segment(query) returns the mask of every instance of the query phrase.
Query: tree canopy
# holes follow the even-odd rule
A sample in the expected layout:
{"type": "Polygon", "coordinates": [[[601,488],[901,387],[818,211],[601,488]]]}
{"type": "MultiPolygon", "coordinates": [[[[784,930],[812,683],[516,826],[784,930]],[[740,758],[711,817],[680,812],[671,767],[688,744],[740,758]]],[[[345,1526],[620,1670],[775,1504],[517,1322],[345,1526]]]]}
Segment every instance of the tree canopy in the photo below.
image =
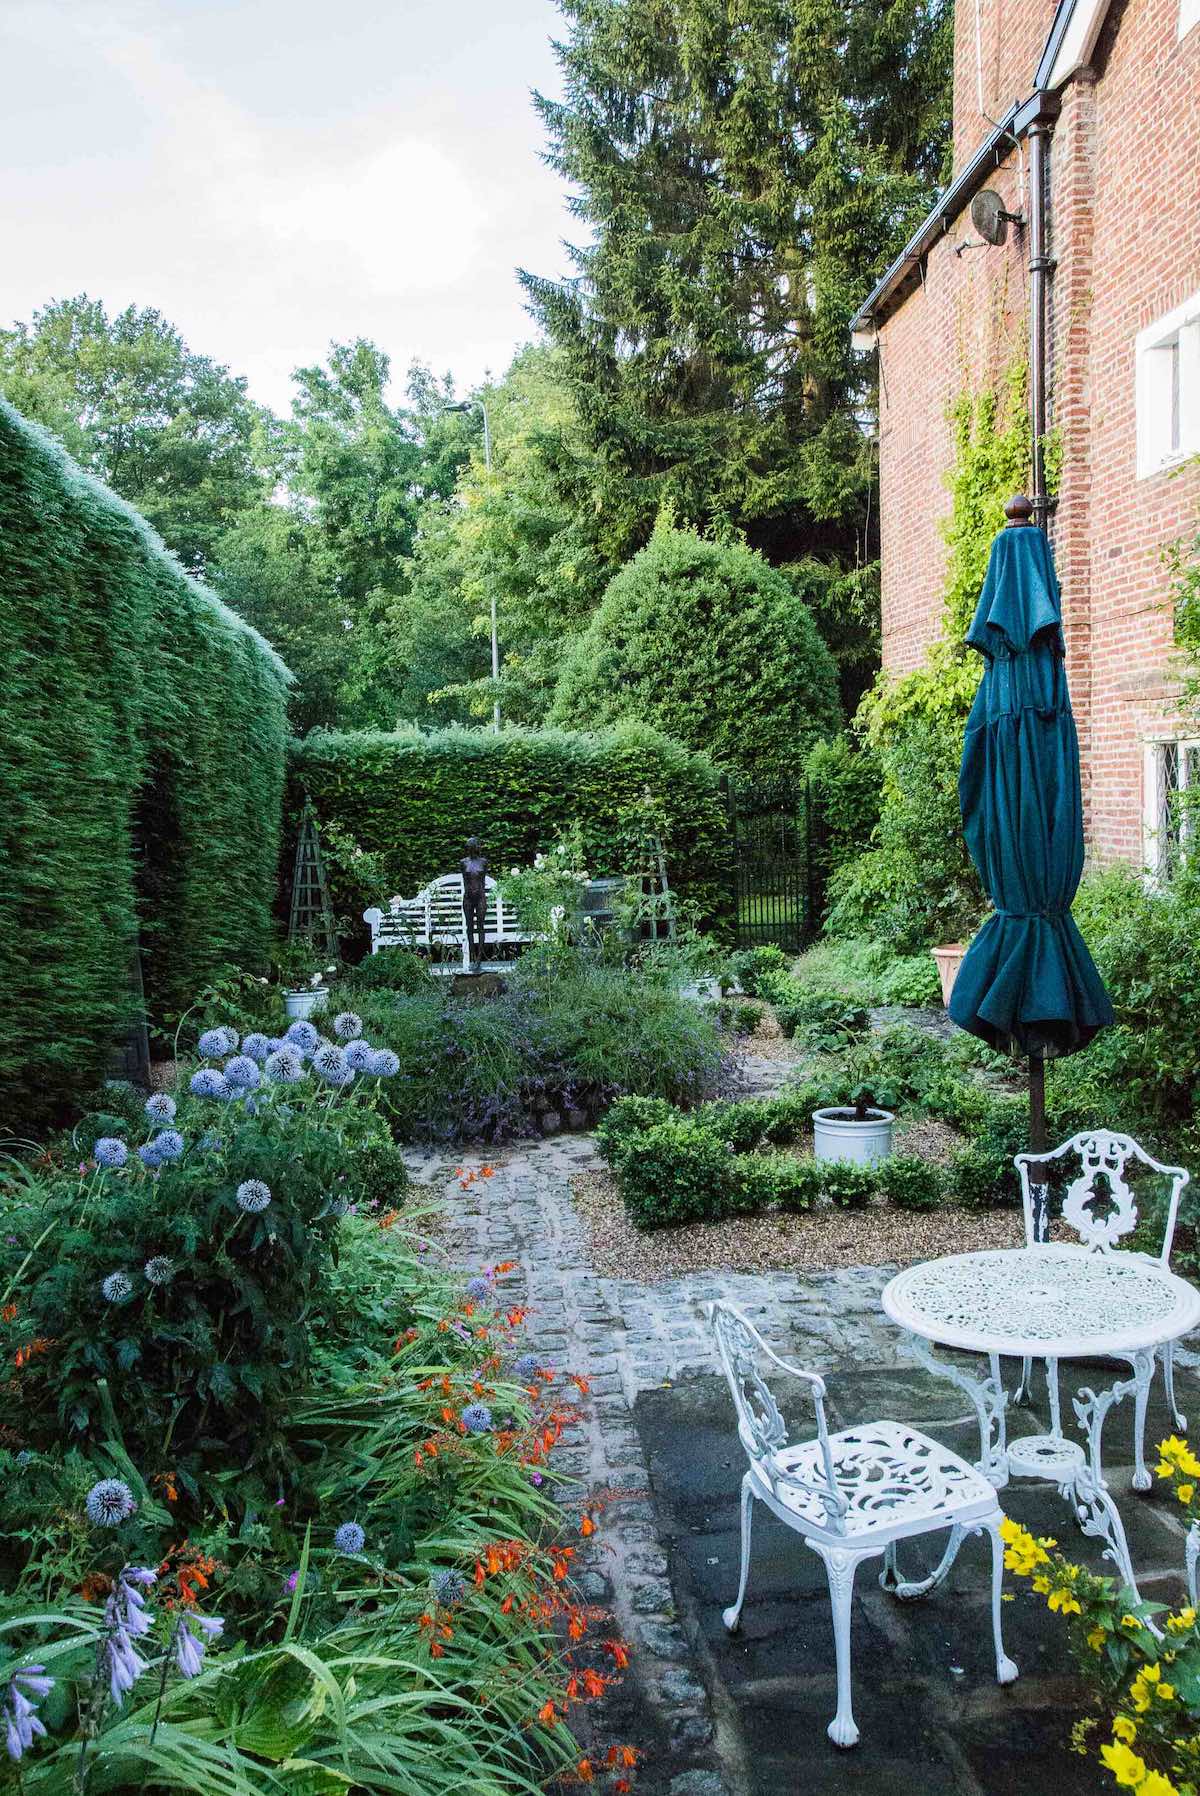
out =
{"type": "Polygon", "coordinates": [[[643,550],[612,580],[592,621],[575,642],[564,665],[549,720],[564,727],[593,728],[629,719],[642,720],[758,782],[796,775],[812,742],[837,729],[840,719],[835,665],[809,611],[790,582],[744,545],[705,540],[695,533],[661,524],[643,550]]]}

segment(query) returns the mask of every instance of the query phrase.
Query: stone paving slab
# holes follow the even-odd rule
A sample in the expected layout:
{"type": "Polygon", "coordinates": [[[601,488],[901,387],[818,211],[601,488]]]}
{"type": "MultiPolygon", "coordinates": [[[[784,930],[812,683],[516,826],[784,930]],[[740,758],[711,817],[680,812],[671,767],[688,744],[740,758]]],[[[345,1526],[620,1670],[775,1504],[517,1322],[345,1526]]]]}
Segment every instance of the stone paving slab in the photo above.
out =
{"type": "MultiPolygon", "coordinates": [[[[732,1643],[719,1620],[736,1584],[737,1493],[742,1471],[728,1391],[719,1376],[704,1309],[715,1298],[736,1303],[781,1353],[829,1377],[831,1414],[839,1427],[878,1414],[915,1422],[973,1458],[978,1436],[973,1413],[960,1393],[918,1367],[878,1301],[894,1266],[813,1273],[699,1273],[651,1284],[596,1276],[569,1189],[571,1175],[602,1164],[588,1135],[558,1135],[488,1155],[495,1174],[461,1191],[454,1169],[484,1157],[412,1151],[407,1157],[415,1181],[444,1203],[447,1251],[466,1268],[512,1258],[530,1313],[531,1346],[545,1359],[592,1382],[586,1414],[562,1461],[591,1493],[613,1496],[581,1579],[588,1600],[612,1606],[619,1629],[637,1648],[628,1677],[605,1705],[604,1733],[638,1741],[647,1754],[637,1787],[642,1796],[772,1796],[775,1790],[976,1796],[1055,1788],[1057,1796],[1098,1796],[1099,1774],[1064,1747],[1073,1690],[1060,1638],[1034,1600],[1005,1605],[1024,1677],[1008,1692],[991,1681],[983,1568],[966,1549],[945,1588],[924,1604],[899,1607],[863,1571],[855,1607],[861,1747],[839,1754],[824,1734],[835,1703],[829,1608],[821,1563],[779,1524],[757,1525],[756,1556],[744,1632],[732,1643]]],[[[1162,1588],[1148,1578],[1147,1594],[1165,1595],[1183,1560],[1182,1532],[1162,1502],[1128,1493],[1128,1471],[1113,1477],[1137,1567],[1162,1572],[1162,1588]]],[[[1006,1492],[1005,1506],[1038,1531],[1079,1540],[1052,1490],[1030,1486],[1006,1492]]],[[[1115,1464],[1130,1439],[1128,1403],[1111,1416],[1105,1442],[1115,1464]]],[[[1146,1439],[1153,1444],[1170,1428],[1156,1380],[1146,1439]]],[[[1200,1412],[1200,1384],[1179,1378],[1183,1403],[1200,1412]]],[[[1032,1415],[1009,1409],[1014,1434],[1040,1427],[1032,1415]]]]}

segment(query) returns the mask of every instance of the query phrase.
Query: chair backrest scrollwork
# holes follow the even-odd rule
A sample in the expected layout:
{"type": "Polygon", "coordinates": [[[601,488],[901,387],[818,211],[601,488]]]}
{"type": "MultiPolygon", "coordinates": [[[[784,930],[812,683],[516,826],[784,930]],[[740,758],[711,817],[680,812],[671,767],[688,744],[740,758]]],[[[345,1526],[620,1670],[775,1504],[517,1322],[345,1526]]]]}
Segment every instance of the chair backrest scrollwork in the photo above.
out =
{"type": "Polygon", "coordinates": [[[1027,1244],[1035,1244],[1037,1205],[1031,1171],[1035,1166],[1073,1158],[1078,1164],[1078,1174],[1067,1187],[1062,1206],[1062,1219],[1092,1251],[1109,1252],[1138,1225],[1137,1201],[1129,1183],[1128,1172],[1131,1161],[1171,1181],[1162,1244],[1158,1257],[1164,1267],[1169,1261],[1181,1193],[1191,1177],[1186,1169],[1160,1164],[1129,1136],[1097,1128],[1081,1132],[1045,1154],[1023,1153],[1014,1157],[1021,1185],[1027,1244]]]}
{"type": "Polygon", "coordinates": [[[730,1388],[738,1418],[739,1437],[751,1463],[778,1495],[790,1487],[818,1498],[825,1510],[826,1525],[840,1533],[848,1503],[836,1480],[824,1409],[825,1385],[820,1376],[789,1364],[776,1355],[749,1321],[734,1306],[718,1301],[707,1306],[721,1362],[730,1388]],[[807,1385],[814,1405],[823,1476],[811,1481],[780,1465],[779,1451],[787,1445],[787,1429],[778,1405],[763,1373],[769,1362],[807,1385]]]}

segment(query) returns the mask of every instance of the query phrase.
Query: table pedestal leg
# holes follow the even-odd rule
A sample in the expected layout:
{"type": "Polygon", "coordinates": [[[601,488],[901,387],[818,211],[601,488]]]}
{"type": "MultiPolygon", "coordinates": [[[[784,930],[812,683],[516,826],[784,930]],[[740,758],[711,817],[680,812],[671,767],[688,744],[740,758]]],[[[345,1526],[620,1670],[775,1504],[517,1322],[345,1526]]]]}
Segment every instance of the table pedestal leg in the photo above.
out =
{"type": "Polygon", "coordinates": [[[1200,1561],[1200,1523],[1193,1523],[1189,1531],[1185,1546],[1185,1569],[1189,1604],[1193,1607],[1198,1606],[1198,1561],[1200,1561]]]}
{"type": "Polygon", "coordinates": [[[1169,1342],[1163,1350],[1163,1365],[1164,1385],[1168,1406],[1172,1414],[1176,1428],[1182,1432],[1187,1426],[1186,1418],[1177,1407],[1174,1386],[1174,1372],[1175,1342],[1169,1342]]]}
{"type": "Polygon", "coordinates": [[[1121,1517],[1104,1480],[1102,1466],[1102,1434],[1109,1408],[1130,1395],[1146,1390],[1153,1370],[1153,1354],[1142,1352],[1133,1356],[1134,1378],[1115,1383],[1099,1395],[1089,1388],[1082,1388],[1072,1403],[1079,1423],[1088,1435],[1088,1456],[1070,1481],[1058,1488],[1071,1503],[1083,1533],[1106,1542],[1103,1556],[1112,1562],[1135,1597],[1140,1598],[1121,1517]]]}

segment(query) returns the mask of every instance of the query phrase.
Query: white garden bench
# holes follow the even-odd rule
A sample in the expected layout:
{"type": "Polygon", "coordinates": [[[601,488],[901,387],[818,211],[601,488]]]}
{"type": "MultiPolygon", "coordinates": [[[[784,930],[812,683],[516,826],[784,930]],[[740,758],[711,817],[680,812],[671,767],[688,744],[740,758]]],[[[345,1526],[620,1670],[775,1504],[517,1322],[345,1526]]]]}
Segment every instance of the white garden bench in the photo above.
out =
{"type": "MultiPolygon", "coordinates": [[[[433,880],[412,898],[393,897],[385,910],[374,906],[362,914],[371,931],[371,953],[387,947],[426,948],[449,943],[461,944],[463,971],[470,970],[469,951],[463,905],[463,876],[453,872],[433,880]]],[[[484,936],[487,947],[525,944],[541,939],[534,933],[523,929],[511,904],[506,904],[493,877],[484,878],[487,897],[484,936]]]]}

